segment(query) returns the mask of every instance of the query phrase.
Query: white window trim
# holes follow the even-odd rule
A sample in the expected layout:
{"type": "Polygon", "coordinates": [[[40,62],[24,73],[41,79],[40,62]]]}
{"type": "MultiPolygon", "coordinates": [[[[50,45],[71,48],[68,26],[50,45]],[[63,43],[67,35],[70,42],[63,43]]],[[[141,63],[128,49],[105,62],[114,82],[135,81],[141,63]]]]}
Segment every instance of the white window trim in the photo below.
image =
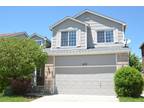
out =
{"type": "Polygon", "coordinates": [[[76,48],[77,46],[77,37],[76,40],[76,45],[74,46],[69,46],[69,32],[75,31],[77,35],[77,30],[75,29],[70,29],[72,30],[66,29],[66,30],[62,30],[61,29],[60,34],[63,32],[68,32],[68,46],[62,46],[61,42],[61,38],[60,41],[60,47],[63,48],[76,48]]]}
{"type": "Polygon", "coordinates": [[[114,30],[116,29],[98,29],[100,30],[96,30],[96,38],[95,43],[99,45],[103,45],[107,44],[107,45],[116,43],[114,41],[115,36],[114,38],[114,30]],[[106,41],[106,31],[112,31],[113,33],[113,42],[105,42],[107,41],[100,43],[99,43],[97,39],[98,39],[97,36],[98,38],[97,32],[100,31],[104,31],[104,38],[106,41]]]}
{"type": "Polygon", "coordinates": [[[36,42],[41,41],[41,45],[39,46],[43,46],[43,41],[41,40],[35,40],[36,42]]]}

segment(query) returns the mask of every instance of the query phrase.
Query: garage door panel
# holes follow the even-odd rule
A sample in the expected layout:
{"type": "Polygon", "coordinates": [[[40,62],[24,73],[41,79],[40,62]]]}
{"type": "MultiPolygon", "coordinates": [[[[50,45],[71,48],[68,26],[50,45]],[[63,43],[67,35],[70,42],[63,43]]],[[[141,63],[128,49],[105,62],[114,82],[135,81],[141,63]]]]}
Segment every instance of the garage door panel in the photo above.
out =
{"type": "Polygon", "coordinates": [[[116,63],[115,56],[114,54],[108,54],[110,55],[106,54],[108,55],[94,55],[80,56],[61,56],[55,57],[56,62],[55,60],[56,67],[57,66],[81,66],[86,63],[88,65],[114,65],[116,63]]]}
{"type": "Polygon", "coordinates": [[[94,74],[109,73],[114,73],[116,69],[116,67],[114,66],[112,67],[78,67],[72,68],[74,67],[63,68],[65,67],[61,68],[55,68],[56,74],[94,74]]]}
{"type": "Polygon", "coordinates": [[[57,74],[56,77],[56,82],[58,93],[63,94],[82,94],[82,95],[86,94],[105,95],[112,95],[116,94],[114,92],[113,73],[108,73],[104,74],[104,73],[102,74],[57,74]]]}
{"type": "Polygon", "coordinates": [[[63,94],[86,94],[105,95],[115,95],[114,90],[114,86],[113,79],[114,73],[116,69],[116,61],[115,54],[111,54],[107,55],[99,55],[75,56],[63,56],[55,57],[55,64],[56,82],[56,86],[58,93],[63,94]]]}

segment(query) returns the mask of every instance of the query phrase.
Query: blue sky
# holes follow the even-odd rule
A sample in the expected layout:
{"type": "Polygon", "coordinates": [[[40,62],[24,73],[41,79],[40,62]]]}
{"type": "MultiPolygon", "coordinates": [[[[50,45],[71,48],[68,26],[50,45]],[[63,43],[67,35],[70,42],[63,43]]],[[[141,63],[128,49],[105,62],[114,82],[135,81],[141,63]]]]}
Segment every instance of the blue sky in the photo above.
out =
{"type": "Polygon", "coordinates": [[[49,26],[53,24],[59,20],[66,16],[72,16],[83,10],[87,9],[95,11],[114,18],[115,19],[121,20],[125,22],[126,22],[127,26],[128,26],[126,30],[125,36],[131,40],[130,49],[131,47],[132,52],[136,53],[139,57],[141,57],[141,53],[139,47],[142,42],[144,42],[144,7],[102,7],[98,6],[94,7],[90,6],[74,7],[42,7],[38,6],[40,7],[0,7],[0,33],[8,33],[19,32],[24,31],[28,33],[29,35],[35,32],[43,36],[47,36],[50,39],[52,35],[52,33],[49,29],[49,26]]]}

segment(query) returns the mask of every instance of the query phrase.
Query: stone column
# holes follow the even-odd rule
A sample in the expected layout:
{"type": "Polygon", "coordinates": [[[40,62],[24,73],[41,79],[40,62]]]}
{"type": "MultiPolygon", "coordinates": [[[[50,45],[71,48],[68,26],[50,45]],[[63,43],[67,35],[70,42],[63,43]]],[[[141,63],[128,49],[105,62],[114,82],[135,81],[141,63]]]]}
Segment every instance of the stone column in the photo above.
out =
{"type": "Polygon", "coordinates": [[[44,81],[45,79],[44,84],[45,93],[48,94],[54,94],[54,87],[53,89],[54,83],[53,70],[53,64],[45,64],[45,76],[44,74],[45,78],[44,81]]]}

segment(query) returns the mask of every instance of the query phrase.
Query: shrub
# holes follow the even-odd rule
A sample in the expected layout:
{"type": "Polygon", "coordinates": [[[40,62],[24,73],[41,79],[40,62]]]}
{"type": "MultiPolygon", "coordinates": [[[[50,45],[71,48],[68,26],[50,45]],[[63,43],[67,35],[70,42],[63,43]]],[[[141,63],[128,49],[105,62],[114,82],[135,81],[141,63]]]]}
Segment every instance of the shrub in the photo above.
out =
{"type": "Polygon", "coordinates": [[[7,86],[4,90],[4,94],[2,95],[7,96],[12,96],[13,95],[12,88],[9,86],[7,86]]]}
{"type": "Polygon", "coordinates": [[[13,79],[11,82],[11,86],[13,94],[16,95],[25,95],[25,92],[26,94],[31,86],[31,80],[29,79],[13,79]]]}
{"type": "Polygon", "coordinates": [[[116,71],[114,78],[115,86],[115,91],[117,95],[117,96],[132,97],[139,97],[141,94],[143,90],[143,78],[140,72],[134,68],[132,67],[124,67],[116,71]]]}
{"type": "Polygon", "coordinates": [[[129,58],[129,66],[136,68],[137,70],[141,72],[142,70],[142,64],[139,57],[134,54],[135,53],[130,53],[129,58]]]}

